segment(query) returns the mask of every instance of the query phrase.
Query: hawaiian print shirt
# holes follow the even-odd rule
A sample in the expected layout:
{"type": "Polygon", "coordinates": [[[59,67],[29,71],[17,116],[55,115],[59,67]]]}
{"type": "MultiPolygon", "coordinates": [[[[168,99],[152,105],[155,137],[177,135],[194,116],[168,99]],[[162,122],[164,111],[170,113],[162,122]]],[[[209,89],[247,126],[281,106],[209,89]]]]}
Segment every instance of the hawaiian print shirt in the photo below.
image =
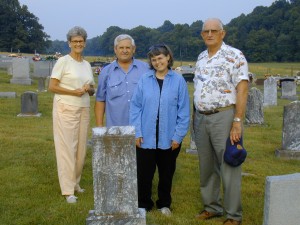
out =
{"type": "Polygon", "coordinates": [[[200,53],[196,65],[194,81],[194,104],[196,109],[200,111],[206,111],[228,106],[236,103],[236,87],[241,80],[249,80],[248,71],[248,65],[244,55],[240,50],[227,45],[224,42],[219,50],[213,57],[209,58],[207,50],[200,53]]]}

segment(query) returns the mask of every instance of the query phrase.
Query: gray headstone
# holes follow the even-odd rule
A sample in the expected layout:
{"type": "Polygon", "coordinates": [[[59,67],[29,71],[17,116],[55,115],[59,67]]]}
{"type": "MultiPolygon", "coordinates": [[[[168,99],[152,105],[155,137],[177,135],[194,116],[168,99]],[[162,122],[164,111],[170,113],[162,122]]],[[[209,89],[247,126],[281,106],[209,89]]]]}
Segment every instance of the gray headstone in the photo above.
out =
{"type": "Polygon", "coordinates": [[[42,77],[39,77],[38,80],[38,90],[39,92],[43,92],[46,91],[45,82],[46,78],[42,77]]]}
{"type": "Polygon", "coordinates": [[[16,92],[0,92],[0,98],[16,98],[16,92]]]}
{"type": "Polygon", "coordinates": [[[283,117],[283,121],[282,144],[282,149],[280,150],[276,150],[275,154],[280,157],[298,159],[300,159],[300,101],[294,101],[284,107],[283,117]]]}
{"type": "Polygon", "coordinates": [[[46,77],[51,75],[51,72],[56,61],[49,60],[47,61],[35,61],[31,64],[33,64],[33,76],[36,77],[41,77],[46,78],[46,77]]]}
{"type": "Polygon", "coordinates": [[[268,176],[266,179],[265,193],[264,206],[264,218],[263,225],[296,225],[300,223],[300,196],[299,192],[300,182],[300,173],[296,173],[294,174],[285,175],[279,176],[268,176]]]}
{"type": "Polygon", "coordinates": [[[30,70],[29,65],[29,59],[27,58],[14,58],[12,62],[12,68],[13,76],[11,80],[10,79],[10,83],[14,84],[31,85],[31,80],[29,74],[30,70]]]}
{"type": "Polygon", "coordinates": [[[38,111],[38,97],[36,93],[35,92],[27,91],[28,92],[24,92],[21,96],[21,113],[17,116],[40,116],[40,114],[38,111]]]}
{"type": "Polygon", "coordinates": [[[245,118],[246,124],[263,124],[264,122],[263,102],[263,96],[260,90],[255,87],[252,87],[249,92],[247,101],[247,105],[246,109],[245,118]]]}
{"type": "Polygon", "coordinates": [[[296,91],[297,86],[295,81],[282,81],[281,84],[281,98],[283,99],[296,100],[298,99],[296,91]]]}
{"type": "Polygon", "coordinates": [[[113,127],[109,128],[103,127],[92,128],[93,134],[92,140],[93,142],[93,157],[92,161],[93,167],[94,205],[94,210],[91,210],[89,216],[86,220],[87,225],[113,224],[124,225],[122,224],[135,225],[145,225],[146,221],[145,216],[139,214],[138,206],[137,189],[136,153],[135,144],[135,131],[133,126],[125,126],[123,127],[113,127]]]}
{"type": "Polygon", "coordinates": [[[12,66],[12,58],[6,57],[8,58],[0,58],[0,68],[4,68],[7,69],[12,66]]]}
{"type": "Polygon", "coordinates": [[[276,106],[277,104],[277,81],[274,77],[270,77],[264,81],[264,101],[263,105],[266,106],[276,106]]]}

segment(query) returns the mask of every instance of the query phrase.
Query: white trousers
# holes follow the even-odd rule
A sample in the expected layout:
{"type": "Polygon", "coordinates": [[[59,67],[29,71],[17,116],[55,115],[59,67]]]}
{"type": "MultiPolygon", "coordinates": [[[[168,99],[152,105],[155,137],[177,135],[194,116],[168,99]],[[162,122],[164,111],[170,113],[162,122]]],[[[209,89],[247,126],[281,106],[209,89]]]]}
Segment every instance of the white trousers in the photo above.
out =
{"type": "Polygon", "coordinates": [[[58,177],[62,195],[73,195],[75,190],[80,189],[79,185],[84,164],[86,153],[88,133],[90,117],[90,107],[81,107],[73,106],[62,103],[54,98],[53,105],[53,123],[54,141],[57,161],[58,177]]]}

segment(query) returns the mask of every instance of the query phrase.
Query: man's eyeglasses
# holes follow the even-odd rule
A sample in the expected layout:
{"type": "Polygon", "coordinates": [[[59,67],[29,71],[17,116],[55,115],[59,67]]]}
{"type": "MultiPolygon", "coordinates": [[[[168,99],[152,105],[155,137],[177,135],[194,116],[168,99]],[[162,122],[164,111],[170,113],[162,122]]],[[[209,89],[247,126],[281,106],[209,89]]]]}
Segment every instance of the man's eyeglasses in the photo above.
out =
{"type": "Polygon", "coordinates": [[[82,44],[86,41],[81,40],[77,41],[78,40],[72,40],[71,43],[76,44],[82,44]]]}
{"type": "Polygon", "coordinates": [[[202,30],[202,33],[206,35],[208,35],[210,33],[213,35],[217,34],[218,32],[222,30],[223,29],[215,30],[211,30],[213,29],[209,30],[202,30]]]}

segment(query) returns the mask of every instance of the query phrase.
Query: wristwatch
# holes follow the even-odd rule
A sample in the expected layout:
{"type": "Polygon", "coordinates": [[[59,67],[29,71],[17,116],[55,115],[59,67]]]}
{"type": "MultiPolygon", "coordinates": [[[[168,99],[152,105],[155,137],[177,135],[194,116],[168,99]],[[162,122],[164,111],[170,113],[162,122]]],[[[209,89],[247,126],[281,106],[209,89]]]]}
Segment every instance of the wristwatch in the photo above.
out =
{"type": "Polygon", "coordinates": [[[241,122],[241,119],[237,117],[234,117],[233,121],[236,122],[241,122]]]}

